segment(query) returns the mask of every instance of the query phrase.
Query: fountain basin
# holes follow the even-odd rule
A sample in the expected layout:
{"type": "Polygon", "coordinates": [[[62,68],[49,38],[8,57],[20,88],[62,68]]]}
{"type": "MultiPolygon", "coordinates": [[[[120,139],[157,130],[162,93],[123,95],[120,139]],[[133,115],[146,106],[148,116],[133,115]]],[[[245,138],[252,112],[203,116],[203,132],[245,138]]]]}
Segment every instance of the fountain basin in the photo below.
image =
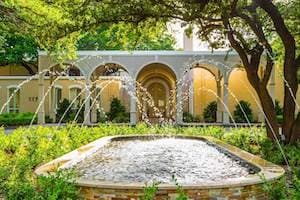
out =
{"type": "Polygon", "coordinates": [[[59,169],[68,169],[73,168],[77,170],[79,175],[75,183],[81,188],[81,192],[85,199],[93,200],[98,199],[109,199],[113,200],[122,199],[139,199],[143,194],[143,190],[145,186],[145,182],[160,181],[159,190],[155,199],[175,199],[177,195],[175,185],[169,177],[172,173],[186,192],[190,199],[268,199],[262,188],[263,181],[261,177],[262,173],[267,181],[273,181],[284,175],[284,169],[258,157],[233,146],[211,137],[201,137],[177,136],[170,138],[166,136],[154,135],[145,135],[143,136],[122,136],[104,137],[80,148],[37,168],[35,171],[37,175],[46,175],[59,169]]]}

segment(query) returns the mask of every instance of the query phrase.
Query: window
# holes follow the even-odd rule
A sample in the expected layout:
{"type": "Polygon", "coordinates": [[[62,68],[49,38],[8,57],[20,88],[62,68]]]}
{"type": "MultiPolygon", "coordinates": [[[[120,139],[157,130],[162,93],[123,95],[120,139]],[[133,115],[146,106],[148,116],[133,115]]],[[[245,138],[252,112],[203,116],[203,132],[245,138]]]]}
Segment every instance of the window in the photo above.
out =
{"type": "Polygon", "coordinates": [[[74,99],[76,99],[72,106],[73,109],[78,109],[80,106],[81,99],[81,95],[79,96],[78,96],[81,92],[81,88],[75,87],[74,87],[70,89],[70,99],[69,99],[71,103],[74,99]]]}
{"type": "Polygon", "coordinates": [[[13,95],[9,102],[8,107],[8,112],[13,113],[17,113],[19,112],[20,102],[20,91],[19,89],[16,93],[15,90],[18,88],[14,87],[10,87],[9,89],[8,87],[8,100],[12,94],[13,95]]]}
{"type": "Polygon", "coordinates": [[[60,103],[61,103],[62,97],[62,89],[58,87],[55,87],[55,109],[57,110],[60,103]]]}

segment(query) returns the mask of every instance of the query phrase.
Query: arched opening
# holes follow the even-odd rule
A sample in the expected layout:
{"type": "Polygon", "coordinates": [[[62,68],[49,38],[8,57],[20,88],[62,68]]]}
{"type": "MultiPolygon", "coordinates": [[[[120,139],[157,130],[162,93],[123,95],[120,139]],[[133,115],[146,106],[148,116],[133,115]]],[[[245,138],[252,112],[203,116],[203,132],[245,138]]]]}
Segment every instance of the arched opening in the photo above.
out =
{"type": "MultiPolygon", "coordinates": [[[[49,113],[49,117],[52,122],[69,122],[74,120],[73,118],[77,112],[84,100],[84,96],[85,84],[84,75],[80,68],[75,65],[68,63],[61,64],[57,64],[49,67],[47,72],[44,73],[43,85],[45,90],[44,94],[48,93],[46,88],[52,87],[49,93],[48,91],[49,98],[45,98],[46,112],[49,113]]],[[[79,118],[75,119],[76,122],[80,118],[82,118],[82,113],[79,118]]],[[[81,107],[82,112],[84,107],[81,107]]]]}
{"type": "Polygon", "coordinates": [[[106,63],[95,68],[90,75],[91,86],[90,90],[91,94],[91,100],[90,104],[91,108],[90,115],[91,113],[91,123],[109,121],[121,123],[129,122],[129,114],[130,98],[128,93],[127,88],[123,87],[123,82],[128,77],[128,73],[126,68],[118,64],[114,63],[106,63]]]}
{"type": "Polygon", "coordinates": [[[217,67],[209,65],[195,63],[188,72],[184,76],[184,82],[182,90],[183,102],[183,122],[204,122],[213,123],[222,121],[221,104],[220,102],[222,98],[222,86],[221,88],[222,75],[220,71],[217,67]]]}
{"type": "Polygon", "coordinates": [[[148,120],[153,123],[161,122],[167,120],[175,120],[176,102],[176,76],[172,69],[168,66],[164,64],[160,63],[153,63],[147,65],[141,69],[137,76],[137,86],[138,108],[138,120],[148,120]]]}

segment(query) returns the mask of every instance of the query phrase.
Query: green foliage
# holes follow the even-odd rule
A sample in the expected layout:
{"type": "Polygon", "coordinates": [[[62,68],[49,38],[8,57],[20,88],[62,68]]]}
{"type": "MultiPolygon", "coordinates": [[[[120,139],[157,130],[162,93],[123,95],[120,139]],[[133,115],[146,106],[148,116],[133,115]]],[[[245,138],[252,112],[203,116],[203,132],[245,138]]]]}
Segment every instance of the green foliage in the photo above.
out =
{"type": "Polygon", "coordinates": [[[16,64],[30,68],[28,73],[33,73],[38,70],[37,69],[38,45],[37,47],[37,45],[34,40],[34,39],[29,36],[20,35],[16,34],[9,34],[4,38],[4,41],[0,47],[0,65],[16,64]]]}
{"type": "Polygon", "coordinates": [[[75,185],[74,181],[72,181],[74,174],[68,171],[59,171],[53,175],[43,176],[39,176],[37,180],[38,189],[39,193],[37,193],[39,198],[37,199],[58,200],[67,200],[74,199],[78,200],[80,197],[78,188],[75,185]]]}
{"type": "Polygon", "coordinates": [[[187,200],[189,199],[187,195],[184,191],[182,187],[178,182],[175,176],[172,177],[174,184],[175,182],[176,187],[176,191],[178,195],[176,198],[176,200],[187,200]]]}
{"type": "Polygon", "coordinates": [[[129,113],[126,112],[126,109],[124,105],[122,105],[121,101],[117,98],[113,98],[110,105],[110,110],[108,114],[107,113],[108,118],[111,122],[120,123],[125,122],[129,122],[129,113]]]}
{"type": "Polygon", "coordinates": [[[253,113],[251,108],[251,104],[249,102],[241,100],[235,107],[234,114],[234,118],[235,122],[241,123],[252,122],[253,122],[253,113]],[[247,120],[248,118],[248,121],[247,120]]]}
{"type": "Polygon", "coordinates": [[[275,100],[275,110],[278,123],[280,123],[280,125],[283,121],[283,110],[281,106],[280,107],[280,102],[277,100],[275,100]]]}
{"type": "Polygon", "coordinates": [[[171,34],[167,30],[166,25],[162,23],[157,23],[156,27],[149,27],[149,29],[142,29],[136,28],[136,24],[132,24],[124,23],[120,22],[120,23],[110,25],[106,24],[103,25],[98,28],[95,33],[91,33],[87,34],[82,38],[78,41],[77,48],[85,50],[174,50],[175,40],[171,34]]]}
{"type": "MultiPolygon", "coordinates": [[[[29,112],[25,112],[27,113],[8,113],[0,114],[0,126],[13,126],[28,125],[30,124],[34,116],[34,114],[29,112]]],[[[35,117],[34,123],[36,123],[36,119],[35,117]]]]}
{"type": "Polygon", "coordinates": [[[216,122],[217,114],[217,102],[215,101],[211,102],[210,102],[204,110],[203,113],[203,117],[205,122],[216,122]]]}
{"type": "Polygon", "coordinates": [[[201,116],[199,115],[194,116],[190,113],[188,112],[184,112],[183,115],[183,121],[188,123],[195,122],[201,122],[201,116]]]}
{"type": "MultiPolygon", "coordinates": [[[[74,121],[76,115],[78,111],[80,112],[76,120],[78,122],[83,122],[84,118],[84,107],[79,111],[79,110],[79,108],[74,109],[74,108],[69,108],[70,106],[71,102],[69,100],[65,99],[64,99],[59,103],[57,112],[56,117],[58,122],[62,117],[63,117],[62,122],[67,123],[65,122],[70,122],[74,121]],[[68,111],[67,112],[68,107],[69,109],[68,111]],[[65,113],[65,115],[63,114],[65,113]],[[64,115],[64,117],[62,116],[64,115]]],[[[81,106],[81,103],[79,103],[79,106],[81,106]]],[[[81,101],[84,102],[84,100],[81,101]]]]}
{"type": "Polygon", "coordinates": [[[149,186],[147,184],[144,188],[144,196],[140,199],[143,200],[153,200],[158,190],[158,187],[159,183],[153,182],[155,183],[151,183],[153,184],[149,186]]]}
{"type": "MultiPolygon", "coordinates": [[[[44,127],[42,126],[29,129],[24,128],[20,128],[8,135],[4,134],[4,128],[0,129],[0,193],[4,195],[7,199],[36,199],[36,197],[42,197],[39,199],[46,199],[43,197],[50,197],[60,199],[67,198],[72,199],[77,193],[75,186],[70,182],[71,176],[67,174],[57,174],[46,180],[44,178],[36,179],[33,170],[39,165],[50,161],[70,151],[104,136],[117,135],[159,134],[164,135],[210,136],[215,137],[249,152],[257,154],[263,158],[277,164],[284,164],[279,148],[270,141],[266,135],[265,129],[261,128],[233,128],[227,131],[221,127],[188,127],[154,126],[150,127],[145,124],[139,124],[135,127],[127,126],[117,126],[109,124],[106,125],[102,124],[97,127],[88,128],[71,125],[64,127],[44,127]],[[70,185],[63,181],[68,181],[70,185]]],[[[282,145],[284,151],[290,163],[295,172],[290,188],[282,188],[290,199],[295,199],[299,196],[300,154],[300,142],[295,145],[282,145]]],[[[156,190],[153,188],[146,191],[147,197],[151,198],[151,194],[156,190]]],[[[178,190],[179,198],[184,199],[184,194],[183,190],[178,190]]]]}

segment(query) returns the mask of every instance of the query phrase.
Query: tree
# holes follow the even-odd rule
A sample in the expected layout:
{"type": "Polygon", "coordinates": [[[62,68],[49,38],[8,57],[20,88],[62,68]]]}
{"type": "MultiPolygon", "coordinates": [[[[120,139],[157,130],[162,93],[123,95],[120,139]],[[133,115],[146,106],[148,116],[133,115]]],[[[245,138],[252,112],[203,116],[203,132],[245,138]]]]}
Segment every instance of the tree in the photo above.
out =
{"type": "Polygon", "coordinates": [[[0,49],[0,67],[3,66],[11,64],[17,64],[24,67],[32,76],[37,70],[38,47],[34,40],[30,37],[28,36],[22,36],[15,34],[8,34],[7,36],[3,38],[2,48],[1,46],[0,49]]]}
{"type": "Polygon", "coordinates": [[[89,33],[79,40],[77,46],[78,49],[89,50],[170,50],[174,49],[175,42],[175,38],[169,33],[167,31],[165,24],[158,24],[150,29],[145,30],[135,29],[132,24],[119,23],[117,24],[107,25],[103,25],[99,27],[95,33],[89,33]]]}

